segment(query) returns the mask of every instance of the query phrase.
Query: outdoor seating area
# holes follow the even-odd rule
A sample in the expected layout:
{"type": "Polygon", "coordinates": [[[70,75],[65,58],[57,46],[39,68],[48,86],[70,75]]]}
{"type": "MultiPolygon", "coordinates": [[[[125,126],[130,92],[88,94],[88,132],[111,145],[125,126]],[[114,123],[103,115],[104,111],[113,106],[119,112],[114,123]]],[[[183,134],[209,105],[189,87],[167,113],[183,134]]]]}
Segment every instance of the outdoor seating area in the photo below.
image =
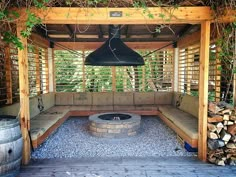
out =
{"type": "MultiPolygon", "coordinates": [[[[52,138],[69,140],[60,142],[70,144],[71,149],[79,147],[79,143],[84,143],[83,150],[84,154],[91,154],[85,157],[99,157],[96,147],[102,147],[104,142],[115,146],[114,141],[128,140],[124,147],[131,146],[129,141],[137,141],[132,146],[134,150],[130,156],[136,151],[139,157],[149,157],[145,153],[150,152],[150,157],[162,155],[171,156],[178,154],[182,156],[197,154],[198,160],[223,166],[236,164],[236,111],[235,38],[235,1],[214,2],[210,1],[158,1],[102,1],[46,1],[0,2],[0,7],[5,7],[0,12],[0,22],[2,22],[0,33],[0,135],[4,136],[14,129],[10,126],[12,119],[16,119],[15,128],[21,130],[19,134],[12,133],[11,144],[15,144],[19,141],[17,152],[23,156],[15,158],[15,146],[8,145],[8,141],[0,142],[0,153],[5,154],[0,159],[0,175],[6,173],[18,173],[11,163],[22,158],[22,165],[28,165],[33,157],[46,157],[51,152],[53,158],[58,158],[57,153],[65,157],[73,157],[72,150],[67,146],[59,145],[54,153],[47,147],[54,147],[49,141],[56,142],[52,138]],[[159,152],[154,154],[158,144],[162,144],[159,152]],[[147,152],[141,147],[147,141],[147,152]],[[83,138],[76,142],[80,134],[83,138]],[[164,138],[167,133],[168,141],[164,138]],[[34,149],[37,153],[32,156],[34,149]],[[172,148],[172,143],[177,148],[172,148]]],[[[103,147],[109,150],[107,156],[116,154],[119,158],[119,151],[112,153],[109,146],[103,147]]],[[[75,150],[76,158],[80,158],[80,152],[75,150]]]]}

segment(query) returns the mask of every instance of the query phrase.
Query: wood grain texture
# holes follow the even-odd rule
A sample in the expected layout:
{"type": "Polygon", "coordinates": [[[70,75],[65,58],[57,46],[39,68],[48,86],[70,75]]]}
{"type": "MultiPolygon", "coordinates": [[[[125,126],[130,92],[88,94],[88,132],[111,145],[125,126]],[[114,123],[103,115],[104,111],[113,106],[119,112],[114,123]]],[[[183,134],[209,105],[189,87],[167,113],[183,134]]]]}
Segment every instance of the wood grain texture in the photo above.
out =
{"type": "MultiPolygon", "coordinates": [[[[166,24],[199,23],[204,20],[213,20],[212,12],[209,7],[179,7],[175,9],[171,8],[159,7],[152,7],[148,8],[149,14],[153,14],[153,18],[149,18],[147,14],[144,14],[142,8],[89,8],[57,7],[52,7],[45,10],[33,9],[30,10],[42,19],[43,23],[48,24],[161,24],[165,23],[166,24]],[[110,17],[109,13],[112,11],[122,11],[122,16],[118,18],[119,17],[110,17]],[[170,17],[171,16],[170,20],[166,20],[170,17]],[[164,14],[165,18],[162,17],[164,14]]],[[[18,10],[21,14],[22,17],[26,17],[26,11],[23,7],[21,10],[18,10]]],[[[228,14],[225,18],[232,15],[228,14]]]]}
{"type": "Polygon", "coordinates": [[[208,113],[207,115],[208,107],[208,89],[209,59],[209,55],[210,35],[210,21],[206,21],[201,23],[201,35],[200,56],[200,63],[199,67],[200,71],[199,76],[199,111],[198,138],[199,136],[198,143],[198,156],[201,160],[206,161],[207,155],[207,123],[208,113]]]}
{"type": "Polygon", "coordinates": [[[24,144],[23,147],[22,163],[24,164],[28,164],[30,159],[30,151],[31,153],[30,145],[30,141],[28,131],[30,129],[30,125],[29,98],[29,90],[28,71],[28,56],[27,43],[27,39],[22,37],[21,35],[21,31],[25,29],[25,26],[21,26],[25,23],[21,22],[23,23],[17,24],[17,36],[20,40],[25,48],[21,50],[19,49],[18,48],[18,53],[19,73],[19,79],[20,99],[20,120],[22,135],[24,144]]]}

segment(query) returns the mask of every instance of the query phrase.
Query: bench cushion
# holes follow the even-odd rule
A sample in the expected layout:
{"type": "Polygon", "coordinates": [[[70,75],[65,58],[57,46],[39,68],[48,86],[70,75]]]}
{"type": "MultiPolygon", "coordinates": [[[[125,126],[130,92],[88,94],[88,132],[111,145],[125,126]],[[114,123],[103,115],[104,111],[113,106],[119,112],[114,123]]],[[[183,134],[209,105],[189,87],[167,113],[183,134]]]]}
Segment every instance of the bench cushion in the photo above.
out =
{"type": "Polygon", "coordinates": [[[155,103],[155,96],[154,92],[134,92],[134,104],[137,105],[154,105],[155,103]]]}
{"type": "Polygon", "coordinates": [[[73,93],[56,93],[55,98],[55,105],[73,105],[73,93]]]}
{"type": "Polygon", "coordinates": [[[32,140],[36,140],[37,138],[41,136],[52,126],[61,118],[61,115],[47,115],[43,114],[45,115],[39,115],[35,117],[32,119],[31,120],[31,129],[30,127],[31,136],[32,140]]]}
{"type": "Polygon", "coordinates": [[[120,106],[127,105],[134,105],[134,99],[133,92],[114,92],[114,105],[120,106]]]}
{"type": "Polygon", "coordinates": [[[105,105],[112,106],[113,104],[113,92],[95,92],[93,93],[92,94],[93,100],[93,104],[91,105],[96,106],[107,106],[105,105]]]}
{"type": "Polygon", "coordinates": [[[195,117],[188,113],[184,112],[183,111],[178,109],[173,106],[167,105],[162,105],[164,106],[159,106],[159,109],[162,114],[166,117],[174,124],[180,128],[182,130],[190,137],[193,139],[198,139],[198,121],[195,117]]]}
{"type": "Polygon", "coordinates": [[[183,110],[183,111],[188,113],[192,115],[196,118],[198,118],[198,108],[199,102],[198,97],[188,95],[184,95],[180,103],[179,109],[183,110]]]}
{"type": "Polygon", "coordinates": [[[76,105],[91,106],[92,104],[92,93],[90,92],[83,92],[79,93],[74,93],[73,95],[74,99],[73,97],[74,104],[72,105],[76,105]]]}
{"type": "Polygon", "coordinates": [[[155,104],[158,105],[167,104],[171,105],[172,103],[173,92],[155,92],[155,104]]]}

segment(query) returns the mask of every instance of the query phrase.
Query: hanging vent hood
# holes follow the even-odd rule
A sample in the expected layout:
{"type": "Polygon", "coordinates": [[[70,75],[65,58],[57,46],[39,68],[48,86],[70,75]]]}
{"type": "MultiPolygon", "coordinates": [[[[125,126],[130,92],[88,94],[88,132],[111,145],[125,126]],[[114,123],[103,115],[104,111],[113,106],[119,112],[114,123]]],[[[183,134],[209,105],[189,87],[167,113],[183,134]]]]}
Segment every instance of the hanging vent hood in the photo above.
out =
{"type": "Polygon", "coordinates": [[[144,65],[144,61],[141,55],[134,51],[125,44],[123,42],[120,38],[120,26],[110,25],[109,26],[109,37],[107,41],[99,48],[97,49],[93,52],[88,55],[85,60],[85,65],[104,66],[133,66],[144,65]]]}

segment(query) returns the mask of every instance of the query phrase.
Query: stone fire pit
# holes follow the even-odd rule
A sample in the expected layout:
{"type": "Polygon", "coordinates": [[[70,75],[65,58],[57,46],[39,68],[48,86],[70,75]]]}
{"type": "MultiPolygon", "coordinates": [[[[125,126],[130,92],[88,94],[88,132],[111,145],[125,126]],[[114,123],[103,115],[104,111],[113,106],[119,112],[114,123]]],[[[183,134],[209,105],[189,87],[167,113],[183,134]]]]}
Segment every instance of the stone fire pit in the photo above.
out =
{"type": "Polygon", "coordinates": [[[140,115],[128,113],[124,113],[108,112],[109,113],[104,113],[96,114],[89,116],[89,122],[90,120],[89,126],[89,130],[91,134],[98,137],[117,138],[132,136],[136,135],[140,127],[141,117],[140,115]]]}

